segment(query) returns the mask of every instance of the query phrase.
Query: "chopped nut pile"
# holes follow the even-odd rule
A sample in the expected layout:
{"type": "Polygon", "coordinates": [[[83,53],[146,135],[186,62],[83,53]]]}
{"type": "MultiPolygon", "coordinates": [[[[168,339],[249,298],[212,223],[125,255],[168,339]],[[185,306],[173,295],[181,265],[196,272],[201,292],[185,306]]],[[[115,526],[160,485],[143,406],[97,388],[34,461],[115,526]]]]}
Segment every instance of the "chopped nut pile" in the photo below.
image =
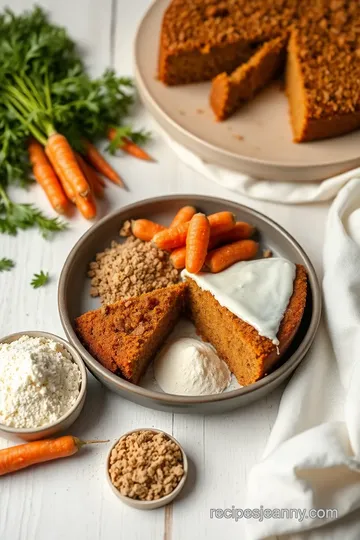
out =
{"type": "Polygon", "coordinates": [[[146,501],[157,500],[171,493],[177,486],[184,474],[182,453],[178,445],[164,434],[151,431],[135,432],[120,440],[111,452],[109,473],[112,482],[122,495],[132,498],[146,501]]]}
{"type": "Polygon", "coordinates": [[[152,291],[158,288],[162,288],[175,283],[179,282],[179,271],[175,269],[169,259],[168,253],[155,247],[149,242],[144,242],[131,236],[123,243],[112,242],[111,246],[103,252],[96,255],[96,260],[90,263],[88,275],[91,279],[91,287],[90,294],[95,297],[100,296],[102,304],[111,304],[121,299],[128,298],[152,291]]]}

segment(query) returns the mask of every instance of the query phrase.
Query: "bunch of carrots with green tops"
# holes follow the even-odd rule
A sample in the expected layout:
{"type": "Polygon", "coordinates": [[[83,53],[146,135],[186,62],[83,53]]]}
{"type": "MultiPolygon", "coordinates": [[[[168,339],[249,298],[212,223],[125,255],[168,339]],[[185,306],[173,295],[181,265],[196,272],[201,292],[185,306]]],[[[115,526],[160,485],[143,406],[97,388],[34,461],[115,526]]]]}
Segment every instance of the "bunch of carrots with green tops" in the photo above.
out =
{"type": "Polygon", "coordinates": [[[15,184],[26,187],[34,178],[42,187],[54,210],[60,214],[66,214],[70,205],[75,204],[83,216],[90,219],[96,216],[95,197],[103,197],[105,184],[103,176],[123,187],[123,181],[96,148],[95,144],[102,139],[109,139],[108,151],[113,154],[118,148],[140,159],[151,160],[150,156],[139,146],[147,140],[148,134],[141,131],[135,131],[125,121],[133,101],[134,86],[129,78],[117,77],[113,70],[107,70],[101,77],[93,79],[88,75],[77,47],[64,29],[51,23],[42,9],[35,7],[32,11],[17,15],[7,9],[0,16],[0,232],[14,234],[19,230],[37,226],[44,235],[64,228],[65,223],[57,218],[51,219],[45,216],[33,204],[17,204],[9,198],[8,187],[15,184]]]}

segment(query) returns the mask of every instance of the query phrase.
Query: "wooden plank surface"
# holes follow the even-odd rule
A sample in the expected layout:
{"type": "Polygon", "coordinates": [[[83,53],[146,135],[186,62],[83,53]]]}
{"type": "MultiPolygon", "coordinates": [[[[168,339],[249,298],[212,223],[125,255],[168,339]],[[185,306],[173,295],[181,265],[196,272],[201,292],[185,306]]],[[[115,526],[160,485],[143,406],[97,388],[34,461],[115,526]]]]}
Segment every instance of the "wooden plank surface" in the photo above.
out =
{"type": "MultiPolygon", "coordinates": [[[[110,492],[105,482],[105,448],[93,447],[70,459],[37,467],[0,479],[0,540],[59,540],[156,539],[177,540],[201,538],[216,540],[220,538],[244,538],[244,524],[233,520],[210,519],[210,508],[245,507],[246,480],[251,466],[259,459],[275,418],[282,389],[252,406],[225,415],[209,417],[166,414],[137,406],[109,392],[91,377],[88,398],[83,413],[72,429],[73,433],[82,438],[107,438],[114,440],[124,432],[134,427],[156,427],[172,433],[184,446],[190,459],[190,478],[182,496],[170,507],[147,513],[133,510],[121,504],[110,492]]],[[[156,132],[156,126],[139,104],[135,114],[135,122],[152,130],[155,136],[149,150],[158,158],[158,163],[148,164],[125,157],[112,157],[112,162],[128,183],[129,191],[120,190],[112,185],[108,189],[110,203],[102,208],[103,212],[143,198],[170,193],[204,193],[239,201],[264,212],[289,230],[305,248],[319,271],[321,266],[321,250],[327,205],[290,207],[248,200],[208,181],[179,162],[156,132]]],[[[34,231],[19,234],[16,238],[0,235],[0,255],[12,258],[17,263],[13,272],[0,274],[0,326],[2,335],[21,330],[40,329],[63,335],[57,309],[57,283],[62,266],[70,249],[90,224],[76,217],[71,223],[71,228],[51,241],[45,241],[34,231]],[[32,275],[42,269],[50,272],[51,280],[49,286],[35,291],[29,285],[32,275]]],[[[150,0],[138,0],[126,3],[122,0],[44,0],[40,3],[49,10],[54,20],[67,26],[74,38],[82,44],[89,67],[94,75],[110,64],[123,74],[132,74],[132,43],[137,25],[150,0]]],[[[19,200],[31,200],[48,212],[48,207],[40,190],[35,185],[28,194],[18,191],[12,193],[19,200]]],[[[11,7],[17,11],[31,6],[31,0],[12,0],[11,7]]],[[[0,438],[0,448],[13,443],[0,438]]],[[[0,0],[1,9],[9,3],[5,0],[0,0]]]]}

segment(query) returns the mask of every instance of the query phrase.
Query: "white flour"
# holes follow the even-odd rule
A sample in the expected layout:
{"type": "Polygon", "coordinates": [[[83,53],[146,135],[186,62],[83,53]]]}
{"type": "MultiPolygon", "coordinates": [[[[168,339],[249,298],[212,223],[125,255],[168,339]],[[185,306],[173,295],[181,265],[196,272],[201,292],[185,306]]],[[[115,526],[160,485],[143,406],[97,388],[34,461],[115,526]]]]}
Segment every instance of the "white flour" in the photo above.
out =
{"type": "Polygon", "coordinates": [[[57,420],[70,409],[77,399],[80,390],[81,376],[79,368],[72,360],[71,354],[59,343],[43,337],[37,338],[24,336],[9,344],[0,344],[0,423],[9,426],[20,428],[34,428],[44,426],[57,420]]]}

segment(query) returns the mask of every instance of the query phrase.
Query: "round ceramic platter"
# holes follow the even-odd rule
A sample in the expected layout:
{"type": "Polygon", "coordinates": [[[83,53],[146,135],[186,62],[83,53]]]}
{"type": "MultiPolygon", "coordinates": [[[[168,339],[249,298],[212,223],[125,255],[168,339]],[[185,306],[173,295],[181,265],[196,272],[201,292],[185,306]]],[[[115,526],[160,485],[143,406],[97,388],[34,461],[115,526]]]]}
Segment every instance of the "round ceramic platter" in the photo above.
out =
{"type": "Polygon", "coordinates": [[[249,208],[230,201],[209,197],[194,195],[173,195],[139,202],[122,208],[111,214],[92,227],[77,243],[68,256],[60,277],[58,293],[59,312],[62,324],[68,339],[81,355],[90,371],[107,387],[130,400],[151,408],[173,412],[190,413],[219,413],[245,405],[263,397],[272,391],[294,371],[308,350],[315,336],[321,313],[321,293],[314,269],[306,254],[293,238],[276,223],[259,213],[249,208]],[[95,255],[109,246],[112,240],[122,241],[118,235],[123,221],[132,218],[147,218],[168,225],[179,208],[185,205],[194,205],[199,211],[209,214],[224,210],[233,211],[237,219],[251,223],[257,228],[261,248],[270,248],[275,256],[281,256],[305,266],[309,279],[309,292],[305,313],[299,330],[290,348],[282,358],[280,366],[261,380],[246,387],[237,388],[219,395],[195,397],[174,396],[152,388],[148,385],[149,374],[145,375],[139,386],[130,383],[113,374],[103,367],[87,352],[78,339],[74,330],[74,321],[76,317],[91,309],[95,309],[100,306],[99,300],[90,297],[90,281],[86,276],[89,262],[94,259],[95,255]]]}
{"type": "Polygon", "coordinates": [[[279,82],[275,82],[256,96],[254,100],[245,105],[229,119],[223,122],[215,122],[213,114],[208,102],[210,82],[172,87],[167,87],[157,79],[157,64],[161,23],[164,12],[170,0],[155,0],[139,25],[135,43],[135,73],[138,90],[145,105],[165,132],[176,141],[193,151],[206,161],[237,170],[255,177],[271,180],[296,181],[314,181],[330,177],[360,165],[360,130],[344,136],[327,140],[298,144],[293,143],[288,111],[288,102],[279,82]]]}

